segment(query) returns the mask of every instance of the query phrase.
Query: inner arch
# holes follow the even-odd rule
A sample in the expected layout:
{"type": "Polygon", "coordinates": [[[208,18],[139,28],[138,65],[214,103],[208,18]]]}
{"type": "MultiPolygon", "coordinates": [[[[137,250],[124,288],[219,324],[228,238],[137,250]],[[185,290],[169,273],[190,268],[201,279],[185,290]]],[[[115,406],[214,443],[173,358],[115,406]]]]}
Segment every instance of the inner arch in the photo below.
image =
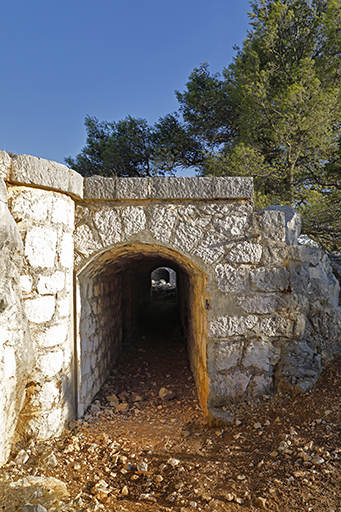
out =
{"type": "Polygon", "coordinates": [[[138,243],[133,243],[110,249],[93,258],[77,276],[77,287],[78,291],[75,354],[77,381],[76,397],[78,416],[82,416],[96,394],[106,379],[121,353],[125,340],[131,340],[143,326],[141,319],[145,319],[154,312],[151,309],[151,274],[157,268],[166,267],[176,271],[176,292],[177,314],[187,345],[188,356],[198,392],[199,400],[206,413],[208,390],[208,382],[206,360],[207,322],[206,306],[207,302],[207,275],[196,263],[174,250],[157,245],[138,243]]]}

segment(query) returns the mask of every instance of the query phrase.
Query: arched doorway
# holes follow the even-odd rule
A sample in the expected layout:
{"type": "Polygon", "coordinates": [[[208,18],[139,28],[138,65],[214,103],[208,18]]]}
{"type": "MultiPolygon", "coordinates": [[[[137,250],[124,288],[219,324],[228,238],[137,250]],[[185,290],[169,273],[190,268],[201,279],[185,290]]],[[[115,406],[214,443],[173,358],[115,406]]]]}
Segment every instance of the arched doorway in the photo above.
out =
{"type": "Polygon", "coordinates": [[[167,319],[167,313],[173,315],[172,327],[181,329],[187,346],[188,357],[198,392],[200,402],[205,411],[207,407],[208,385],[206,358],[207,328],[207,275],[196,263],[174,250],[156,245],[140,243],[133,243],[110,249],[94,257],[76,277],[78,293],[76,308],[77,312],[75,358],[76,363],[77,383],[76,397],[78,416],[82,416],[108,375],[124,348],[124,341],[133,339],[137,335],[144,336],[143,329],[151,329],[156,322],[155,312],[151,306],[151,275],[154,270],[161,267],[168,268],[176,273],[176,295],[175,308],[164,308],[163,319],[167,319]]]}

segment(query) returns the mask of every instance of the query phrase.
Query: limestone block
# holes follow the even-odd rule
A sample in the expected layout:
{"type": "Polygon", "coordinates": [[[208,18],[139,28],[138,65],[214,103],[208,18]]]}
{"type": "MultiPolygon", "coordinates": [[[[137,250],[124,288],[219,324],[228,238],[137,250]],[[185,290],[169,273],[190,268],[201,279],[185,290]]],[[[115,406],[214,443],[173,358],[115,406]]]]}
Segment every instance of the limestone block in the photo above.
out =
{"type": "Polygon", "coordinates": [[[149,194],[149,178],[138,178],[135,177],[131,178],[118,178],[116,185],[116,199],[144,199],[148,198],[149,194]]]}
{"type": "Polygon", "coordinates": [[[284,344],[282,347],[281,359],[276,372],[276,388],[280,391],[288,391],[303,392],[307,391],[316,380],[321,370],[321,357],[304,341],[297,343],[292,342],[284,344]]]}
{"type": "Polygon", "coordinates": [[[309,260],[311,264],[312,265],[314,266],[318,264],[320,261],[322,257],[322,252],[319,250],[311,248],[309,248],[309,260]]]}
{"type": "Polygon", "coordinates": [[[317,265],[313,267],[309,267],[309,274],[311,279],[326,279],[327,277],[326,273],[321,263],[318,263],[317,265]]]}
{"type": "Polygon", "coordinates": [[[253,295],[243,295],[237,297],[237,302],[240,307],[246,312],[252,314],[268,314],[273,312],[277,309],[278,305],[277,294],[255,294],[253,295]]]}
{"type": "MultiPolygon", "coordinates": [[[[0,201],[6,204],[6,206],[8,202],[8,198],[6,185],[3,179],[1,178],[1,174],[0,175],[0,201]]],[[[0,153],[0,157],[1,159],[1,155],[0,153]]],[[[1,170],[0,172],[1,173],[1,170]]]]}
{"type": "Polygon", "coordinates": [[[256,370],[268,372],[273,370],[274,366],[278,361],[280,357],[280,348],[276,347],[270,343],[262,340],[256,340],[252,341],[246,346],[242,363],[245,368],[252,367],[256,369],[256,370]]]}
{"type": "Polygon", "coordinates": [[[224,247],[223,243],[224,239],[221,234],[211,231],[207,231],[203,238],[194,252],[194,254],[202,259],[205,263],[209,265],[215,262],[218,258],[224,254],[224,247]]]}
{"type": "Polygon", "coordinates": [[[36,392],[32,394],[30,402],[30,406],[37,411],[47,411],[52,409],[57,406],[57,405],[60,400],[60,383],[55,381],[51,381],[47,382],[44,382],[41,386],[37,387],[36,392]]]}
{"type": "Polygon", "coordinates": [[[261,395],[267,394],[272,391],[273,385],[273,376],[256,375],[254,376],[253,376],[248,388],[248,394],[252,396],[253,397],[261,395]]]}
{"type": "Polygon", "coordinates": [[[51,215],[51,219],[53,223],[58,224],[62,224],[68,227],[73,230],[74,229],[75,207],[74,203],[71,199],[66,196],[59,196],[55,195],[53,202],[53,207],[51,215]]]}
{"type": "Polygon", "coordinates": [[[21,184],[31,185],[35,185],[69,193],[79,198],[83,198],[83,177],[79,174],[63,165],[55,162],[27,155],[16,155],[12,157],[12,166],[10,175],[10,179],[21,184]]]}
{"type": "Polygon", "coordinates": [[[200,228],[197,227],[193,221],[191,222],[180,222],[176,228],[173,237],[174,244],[181,248],[185,252],[190,253],[194,247],[202,237],[203,234],[200,228]]]}
{"type": "MultiPolygon", "coordinates": [[[[13,346],[4,345],[0,344],[0,352],[1,356],[0,361],[0,367],[1,377],[4,381],[10,385],[10,379],[15,379],[16,375],[16,363],[15,350],[13,346]]],[[[6,341],[9,337],[4,328],[0,328],[0,333],[6,341]]]]}
{"type": "Polygon", "coordinates": [[[34,267],[50,268],[54,266],[55,262],[57,238],[57,232],[49,227],[41,226],[37,226],[28,231],[25,240],[25,254],[31,266],[34,267]]]}
{"type": "Polygon", "coordinates": [[[242,236],[247,228],[249,222],[249,218],[245,216],[230,215],[224,218],[216,218],[214,221],[214,226],[218,231],[226,236],[242,236]]]}
{"type": "Polygon", "coordinates": [[[66,406],[62,407],[54,408],[48,412],[44,412],[40,415],[34,416],[27,421],[26,429],[27,435],[34,438],[43,439],[48,439],[61,433],[63,429],[66,425],[69,417],[68,410],[66,406]]]}
{"type": "Polygon", "coordinates": [[[26,316],[23,308],[22,297],[19,279],[22,265],[22,243],[20,235],[14,220],[7,207],[7,203],[2,195],[0,202],[0,343],[0,465],[6,462],[9,455],[13,437],[19,414],[25,394],[25,388],[27,381],[31,376],[31,371],[34,364],[34,352],[28,329],[26,316]]]}
{"type": "Polygon", "coordinates": [[[32,290],[32,277],[28,275],[21,275],[20,278],[20,285],[22,292],[29,294],[32,290]]]}
{"type": "Polygon", "coordinates": [[[228,264],[219,264],[215,267],[215,271],[217,280],[217,285],[219,289],[225,292],[237,293],[244,292],[246,288],[247,279],[248,273],[247,269],[244,267],[235,268],[228,264]]]}
{"type": "Polygon", "coordinates": [[[95,252],[101,249],[102,245],[95,239],[93,234],[90,228],[86,224],[82,224],[76,228],[74,236],[75,252],[79,253],[84,257],[88,257],[95,252]]]}
{"type": "Polygon", "coordinates": [[[27,219],[39,222],[43,222],[47,220],[48,214],[53,208],[53,193],[37,189],[29,189],[21,187],[9,187],[9,195],[11,206],[11,213],[18,222],[23,219],[27,219]]]}
{"type": "Polygon", "coordinates": [[[221,342],[215,345],[215,364],[216,370],[220,373],[225,373],[231,369],[231,368],[236,367],[239,363],[241,361],[244,347],[244,343],[241,339],[237,341],[229,342],[221,342]]]}
{"type": "Polygon", "coordinates": [[[328,258],[327,254],[323,254],[321,261],[321,263],[327,275],[328,274],[329,274],[333,272],[333,271],[329,257],[328,258]]]}
{"type": "Polygon", "coordinates": [[[170,239],[174,225],[177,215],[175,207],[172,205],[168,205],[164,207],[155,207],[153,210],[150,226],[150,229],[156,239],[164,243],[168,243],[170,239]]]}
{"type": "Polygon", "coordinates": [[[84,199],[115,199],[116,195],[116,178],[112,178],[99,176],[92,176],[84,179],[84,199]]]}
{"type": "Polygon", "coordinates": [[[60,247],[59,261],[62,266],[70,270],[73,266],[73,260],[74,246],[73,237],[71,233],[64,233],[61,240],[60,247]]]}
{"type": "Polygon", "coordinates": [[[242,242],[242,243],[235,245],[231,249],[227,251],[227,257],[231,262],[242,263],[257,263],[261,260],[262,254],[262,247],[261,245],[246,241],[242,242]]]}
{"type": "Polygon", "coordinates": [[[237,198],[252,199],[254,194],[253,178],[247,177],[216,177],[214,180],[214,188],[213,197],[218,198],[237,198]]]}
{"type": "Polygon", "coordinates": [[[285,291],[289,286],[289,271],[284,267],[275,268],[258,268],[251,271],[250,272],[251,287],[255,290],[259,291],[268,292],[285,291]]]}
{"type": "Polygon", "coordinates": [[[223,338],[238,335],[243,335],[247,331],[251,331],[255,332],[257,328],[258,322],[258,317],[254,315],[247,315],[249,316],[233,317],[219,317],[215,319],[210,321],[209,328],[209,334],[214,337],[219,337],[223,338]]]}
{"type": "Polygon", "coordinates": [[[67,322],[64,322],[45,328],[41,331],[36,332],[32,332],[37,347],[41,349],[45,348],[49,348],[53,347],[58,346],[62,347],[67,340],[69,330],[69,326],[67,322]]]}
{"type": "Polygon", "coordinates": [[[298,237],[300,236],[301,230],[301,215],[297,212],[292,207],[288,206],[279,206],[276,205],[267,207],[262,211],[276,211],[284,213],[285,217],[285,240],[288,245],[297,245],[298,241],[298,237]]]}
{"type": "Polygon", "coordinates": [[[249,384],[251,377],[247,372],[242,372],[238,370],[230,374],[222,374],[218,373],[215,379],[211,385],[217,398],[223,401],[229,398],[236,398],[246,394],[245,393],[249,384]]]}
{"type": "Polygon", "coordinates": [[[57,311],[59,318],[68,317],[71,315],[71,300],[70,295],[68,295],[61,297],[57,297],[57,311]]]}
{"type": "Polygon", "coordinates": [[[63,350],[59,349],[48,353],[39,355],[37,359],[36,372],[40,373],[47,378],[51,378],[58,374],[61,370],[63,366],[64,360],[64,355],[63,350]]]}
{"type": "Polygon", "coordinates": [[[268,317],[263,319],[260,324],[260,331],[262,335],[269,337],[277,337],[281,336],[292,337],[293,333],[294,324],[291,320],[280,315],[276,313],[274,313],[268,317]]]}
{"type": "Polygon", "coordinates": [[[285,213],[281,211],[264,209],[257,214],[258,225],[262,232],[263,236],[265,240],[278,241],[286,241],[286,230],[285,213]]]}
{"type": "Polygon", "coordinates": [[[111,208],[103,208],[97,211],[94,216],[94,221],[96,228],[97,228],[103,244],[105,246],[111,245],[120,242],[122,237],[121,222],[118,214],[118,210],[111,208]]]}
{"type": "Polygon", "coordinates": [[[7,179],[10,173],[11,163],[11,159],[9,155],[4,151],[0,149],[0,179],[7,179]]]}
{"type": "Polygon", "coordinates": [[[146,217],[145,212],[143,207],[135,206],[128,206],[122,210],[123,229],[126,239],[137,233],[145,229],[146,227],[146,217]]]}
{"type": "Polygon", "coordinates": [[[187,178],[181,177],[177,178],[173,177],[156,177],[151,179],[151,197],[163,199],[202,198],[202,199],[215,197],[214,182],[214,178],[194,177],[187,178]]]}
{"type": "Polygon", "coordinates": [[[49,295],[54,294],[58,291],[63,290],[65,283],[65,276],[64,272],[60,271],[56,271],[53,275],[49,276],[40,276],[38,281],[37,288],[39,295],[49,295]]]}
{"type": "Polygon", "coordinates": [[[31,299],[25,299],[25,310],[29,321],[39,324],[51,320],[55,310],[55,298],[52,296],[44,296],[31,299]]]}
{"type": "Polygon", "coordinates": [[[330,304],[333,307],[337,307],[339,303],[340,286],[339,282],[334,275],[332,273],[327,276],[328,278],[329,287],[328,289],[330,304]]]}

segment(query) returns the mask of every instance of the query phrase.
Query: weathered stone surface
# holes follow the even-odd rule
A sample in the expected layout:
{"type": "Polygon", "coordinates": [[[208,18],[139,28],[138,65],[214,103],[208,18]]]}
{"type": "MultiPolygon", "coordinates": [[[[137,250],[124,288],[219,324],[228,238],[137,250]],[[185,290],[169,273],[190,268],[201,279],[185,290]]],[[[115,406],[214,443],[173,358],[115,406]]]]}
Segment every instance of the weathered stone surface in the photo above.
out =
{"type": "Polygon", "coordinates": [[[84,179],[84,199],[114,199],[116,196],[116,178],[110,178],[99,176],[92,176],[84,179]]]}
{"type": "Polygon", "coordinates": [[[219,317],[214,320],[211,320],[209,328],[209,332],[211,336],[224,338],[227,337],[244,334],[246,331],[250,330],[254,331],[258,324],[258,317],[254,315],[247,315],[249,316],[233,317],[219,317]]]}
{"type": "Polygon", "coordinates": [[[194,198],[206,198],[214,196],[215,192],[210,179],[194,177],[192,178],[185,178],[164,177],[160,178],[152,178],[151,183],[151,198],[171,199],[194,198]]]}
{"type": "Polygon", "coordinates": [[[122,211],[123,229],[126,239],[137,233],[145,229],[146,225],[146,217],[144,209],[142,207],[134,206],[128,206],[122,211]]]}
{"type": "Polygon", "coordinates": [[[55,162],[27,155],[16,155],[12,157],[12,164],[10,178],[13,182],[28,185],[34,185],[49,188],[56,190],[65,192],[77,197],[83,198],[83,177],[79,174],[63,165],[55,162]]]}
{"type": "Polygon", "coordinates": [[[34,323],[43,323],[51,320],[55,310],[55,298],[51,295],[43,296],[32,299],[25,299],[25,309],[27,316],[28,320],[34,323]]]}
{"type": "MultiPolygon", "coordinates": [[[[11,443],[25,394],[25,385],[30,376],[31,370],[34,365],[34,352],[28,329],[27,321],[23,306],[21,291],[19,283],[19,278],[22,265],[22,242],[16,225],[7,207],[7,200],[2,192],[0,200],[0,344],[0,466],[6,461],[9,455],[11,443]]],[[[4,186],[2,179],[0,179],[2,190],[4,186]]]]}
{"type": "Polygon", "coordinates": [[[263,340],[251,341],[247,346],[246,346],[242,363],[244,367],[248,368],[248,367],[252,366],[257,370],[268,372],[271,370],[278,361],[280,357],[280,349],[272,344],[267,342],[263,340]]]}
{"type": "Polygon", "coordinates": [[[282,211],[265,209],[257,213],[258,224],[263,234],[265,240],[278,241],[284,242],[286,238],[286,230],[285,213],[282,211]]]}
{"type": "Polygon", "coordinates": [[[10,173],[11,162],[11,158],[10,157],[5,151],[1,150],[0,151],[0,179],[7,179],[10,173]]]}
{"type": "Polygon", "coordinates": [[[177,227],[175,233],[173,237],[174,244],[185,252],[190,253],[194,247],[202,237],[203,234],[200,228],[197,227],[193,221],[191,222],[181,222],[177,227]]]}
{"type": "Polygon", "coordinates": [[[267,207],[262,211],[274,211],[283,212],[285,216],[285,240],[288,245],[297,245],[298,241],[298,237],[300,236],[301,230],[301,215],[297,212],[292,207],[288,206],[278,206],[276,205],[267,207]]]}
{"type": "Polygon", "coordinates": [[[232,368],[238,366],[242,358],[244,346],[244,340],[239,340],[231,342],[221,342],[215,345],[215,366],[217,371],[221,373],[225,373],[232,368]]]}
{"type": "Polygon", "coordinates": [[[164,243],[168,243],[169,242],[177,215],[175,207],[172,205],[168,205],[165,207],[157,207],[153,209],[153,213],[150,225],[150,229],[156,239],[164,243]]]}
{"type": "Polygon", "coordinates": [[[236,216],[231,214],[223,218],[219,218],[215,219],[214,224],[215,228],[221,233],[226,236],[242,236],[248,226],[249,221],[249,217],[243,216],[236,216]]]}
{"type": "Polygon", "coordinates": [[[116,199],[147,199],[149,195],[149,178],[118,178],[116,185],[116,199]]]}
{"type": "Polygon", "coordinates": [[[223,245],[224,237],[218,233],[212,231],[208,231],[204,236],[200,243],[194,252],[194,254],[202,259],[205,263],[210,265],[219,259],[224,253],[224,247],[223,245]]]}
{"type": "Polygon", "coordinates": [[[107,208],[97,211],[94,216],[94,223],[97,228],[103,244],[108,246],[112,244],[119,243],[122,238],[122,233],[121,222],[119,216],[119,212],[116,210],[107,208]]]}
{"type": "Polygon", "coordinates": [[[51,228],[43,226],[37,226],[28,231],[25,241],[25,254],[31,266],[33,267],[52,268],[55,264],[57,241],[57,233],[51,228]]]}
{"type": "Polygon", "coordinates": [[[277,309],[278,305],[278,300],[276,294],[255,294],[253,295],[248,295],[238,296],[237,302],[240,306],[246,313],[255,314],[268,314],[273,312],[277,309]]]}
{"type": "Polygon", "coordinates": [[[242,267],[235,268],[228,264],[220,264],[215,267],[215,271],[217,280],[217,285],[219,289],[225,292],[237,293],[238,292],[244,292],[246,289],[248,272],[246,268],[242,267]]]}
{"type": "Polygon", "coordinates": [[[241,263],[257,263],[261,260],[262,252],[262,246],[254,243],[246,241],[236,245],[231,249],[227,251],[227,255],[228,259],[232,262],[241,263]]]}
{"type": "Polygon", "coordinates": [[[253,182],[252,178],[239,177],[231,178],[218,177],[214,179],[214,197],[219,198],[248,198],[252,199],[254,194],[253,182]]]}
{"type": "Polygon", "coordinates": [[[75,252],[81,255],[86,258],[90,256],[94,252],[102,248],[101,244],[95,239],[91,230],[86,224],[82,224],[76,228],[74,238],[75,248],[75,252]]]}
{"type": "Polygon", "coordinates": [[[276,268],[257,268],[250,272],[250,276],[251,286],[254,290],[265,292],[272,292],[283,291],[287,289],[289,285],[289,274],[288,270],[284,267],[276,268]]]}
{"type": "Polygon", "coordinates": [[[64,272],[60,271],[56,271],[53,275],[49,276],[40,276],[38,282],[37,286],[37,290],[40,295],[49,295],[54,294],[58,291],[62,290],[65,285],[65,276],[64,272]]]}

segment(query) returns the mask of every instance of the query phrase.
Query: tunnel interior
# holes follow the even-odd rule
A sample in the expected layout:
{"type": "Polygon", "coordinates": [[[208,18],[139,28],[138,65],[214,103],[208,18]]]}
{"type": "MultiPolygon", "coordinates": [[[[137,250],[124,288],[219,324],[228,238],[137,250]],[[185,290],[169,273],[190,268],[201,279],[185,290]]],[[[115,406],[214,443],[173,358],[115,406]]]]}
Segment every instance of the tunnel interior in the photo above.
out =
{"type": "Polygon", "coordinates": [[[195,380],[201,404],[205,409],[207,390],[206,349],[207,328],[206,309],[206,298],[207,276],[196,264],[174,251],[160,247],[155,248],[144,243],[105,252],[89,264],[78,276],[78,293],[77,357],[77,394],[78,416],[82,416],[117,362],[125,348],[134,346],[136,350],[158,350],[160,354],[182,349],[181,343],[187,351],[190,367],[195,380]]]}

